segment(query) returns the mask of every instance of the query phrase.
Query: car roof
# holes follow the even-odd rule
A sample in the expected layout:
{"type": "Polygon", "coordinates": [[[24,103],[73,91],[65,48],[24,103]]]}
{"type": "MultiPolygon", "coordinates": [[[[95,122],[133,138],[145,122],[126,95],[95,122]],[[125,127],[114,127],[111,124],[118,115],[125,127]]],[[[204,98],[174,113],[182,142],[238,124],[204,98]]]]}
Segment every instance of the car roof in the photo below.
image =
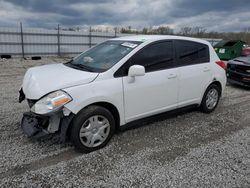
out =
{"type": "Polygon", "coordinates": [[[179,36],[171,35],[134,35],[130,36],[126,36],[117,38],[109,39],[112,40],[116,40],[133,41],[138,41],[142,42],[149,41],[151,42],[161,40],[174,40],[172,39],[179,40],[186,40],[196,42],[207,44],[211,44],[209,42],[201,39],[188,37],[179,36]]]}

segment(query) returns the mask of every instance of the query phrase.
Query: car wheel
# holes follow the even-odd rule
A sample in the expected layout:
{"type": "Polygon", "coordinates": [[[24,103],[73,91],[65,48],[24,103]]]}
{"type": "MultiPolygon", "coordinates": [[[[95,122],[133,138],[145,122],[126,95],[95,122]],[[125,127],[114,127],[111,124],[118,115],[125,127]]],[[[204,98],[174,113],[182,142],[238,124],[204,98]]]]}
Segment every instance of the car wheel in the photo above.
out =
{"type": "Polygon", "coordinates": [[[115,121],[113,116],[110,111],[109,112],[106,108],[99,106],[90,106],[80,111],[74,119],[72,123],[70,135],[71,140],[76,149],[84,153],[88,153],[99,149],[104,147],[109,141],[113,135],[115,131],[115,121]]]}
{"type": "Polygon", "coordinates": [[[210,112],[214,111],[218,104],[219,103],[220,95],[221,92],[219,87],[217,85],[213,84],[211,84],[207,89],[204,95],[200,106],[202,111],[206,113],[212,113],[210,112]]]}

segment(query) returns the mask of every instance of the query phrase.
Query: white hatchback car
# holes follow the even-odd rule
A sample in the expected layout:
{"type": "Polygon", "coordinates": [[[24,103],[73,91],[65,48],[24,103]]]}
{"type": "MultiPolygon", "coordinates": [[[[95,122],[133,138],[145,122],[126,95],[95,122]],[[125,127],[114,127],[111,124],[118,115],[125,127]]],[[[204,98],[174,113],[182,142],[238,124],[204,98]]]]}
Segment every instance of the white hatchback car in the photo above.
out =
{"type": "Polygon", "coordinates": [[[215,109],[226,84],[225,65],[218,57],[209,42],[198,39],[174,36],[132,36],[112,39],[98,45],[79,55],[67,63],[47,65],[30,68],[25,75],[19,97],[20,102],[26,98],[32,111],[24,113],[21,124],[23,131],[30,137],[37,139],[58,132],[63,142],[68,137],[77,149],[83,152],[90,152],[105,146],[111,138],[117,128],[123,127],[133,121],[165,112],[192,105],[199,106],[203,112],[209,113],[215,109]]]}

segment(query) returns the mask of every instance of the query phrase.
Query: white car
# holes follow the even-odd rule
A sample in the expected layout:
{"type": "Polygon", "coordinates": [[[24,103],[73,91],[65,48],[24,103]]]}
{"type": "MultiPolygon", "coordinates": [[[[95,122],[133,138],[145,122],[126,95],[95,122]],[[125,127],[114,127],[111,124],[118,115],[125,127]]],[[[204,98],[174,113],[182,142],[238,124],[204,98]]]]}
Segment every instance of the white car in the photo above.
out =
{"type": "Polygon", "coordinates": [[[20,102],[26,98],[31,109],[30,112],[25,112],[20,126],[28,136],[37,139],[50,134],[59,133],[63,142],[68,137],[76,148],[83,152],[90,152],[104,147],[108,142],[116,130],[127,125],[136,120],[184,107],[192,105],[198,106],[204,112],[209,113],[215,109],[226,85],[225,64],[219,59],[209,42],[198,39],[174,36],[157,36],[153,35],[143,36],[139,35],[112,39],[98,45],[79,55],[67,63],[46,65],[30,68],[25,75],[19,97],[20,102]]]}

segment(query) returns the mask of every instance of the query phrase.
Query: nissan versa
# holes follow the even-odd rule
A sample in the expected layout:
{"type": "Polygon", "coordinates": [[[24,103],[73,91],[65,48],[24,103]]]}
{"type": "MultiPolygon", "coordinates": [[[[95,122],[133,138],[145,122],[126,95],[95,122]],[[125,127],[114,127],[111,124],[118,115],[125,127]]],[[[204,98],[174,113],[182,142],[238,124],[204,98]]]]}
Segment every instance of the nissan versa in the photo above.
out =
{"type": "Polygon", "coordinates": [[[26,98],[30,107],[30,112],[24,113],[20,126],[28,137],[39,138],[50,134],[59,133],[62,140],[69,138],[76,148],[83,152],[90,152],[104,147],[110,140],[116,129],[126,125],[133,121],[186,106],[195,105],[206,113],[212,112],[216,107],[225,87],[226,82],[225,65],[218,57],[213,48],[207,41],[191,38],[172,36],[132,36],[112,39],[102,43],[79,55],[67,63],[46,65],[30,68],[25,74],[19,97],[20,102],[26,98]]]}

